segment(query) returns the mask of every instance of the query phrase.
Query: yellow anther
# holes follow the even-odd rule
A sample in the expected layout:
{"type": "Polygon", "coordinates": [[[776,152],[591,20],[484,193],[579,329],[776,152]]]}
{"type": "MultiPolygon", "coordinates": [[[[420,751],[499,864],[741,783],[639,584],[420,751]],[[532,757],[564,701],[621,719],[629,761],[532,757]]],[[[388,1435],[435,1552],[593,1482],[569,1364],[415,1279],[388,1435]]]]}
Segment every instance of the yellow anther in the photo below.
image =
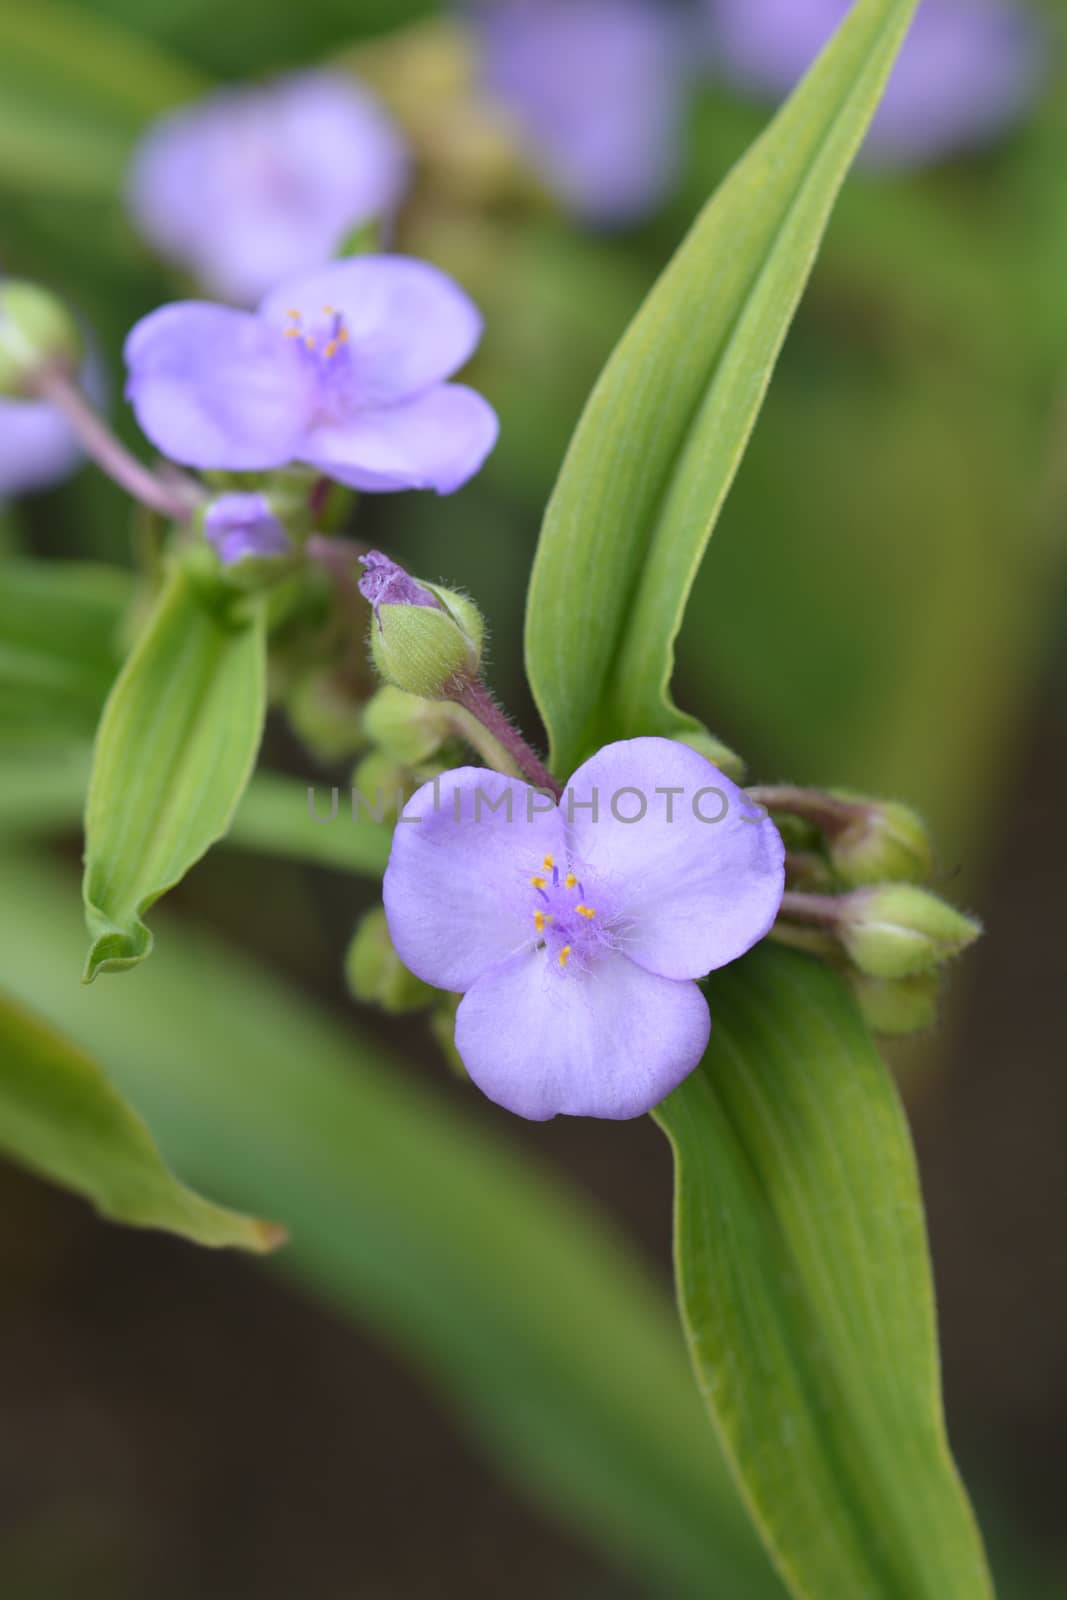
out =
{"type": "Polygon", "coordinates": [[[342,326],[338,334],[338,342],[342,345],[349,343],[349,331],[346,326],[342,326]]]}
{"type": "Polygon", "coordinates": [[[323,314],[329,316],[334,315],[334,307],[325,304],[322,308],[323,314]]]}
{"type": "Polygon", "coordinates": [[[535,910],[534,917],[535,927],[538,933],[543,932],[546,921],[546,917],[544,912],[540,910],[535,910]]]}
{"type": "Polygon", "coordinates": [[[572,946],[566,945],[559,951],[559,963],[561,967],[565,967],[568,959],[572,952],[572,946]]]}
{"type": "Polygon", "coordinates": [[[575,874],[573,873],[568,873],[564,881],[565,887],[569,889],[575,887],[578,881],[575,874]]]}
{"type": "Polygon", "coordinates": [[[596,916],[595,909],[581,903],[576,909],[578,914],[584,918],[588,919],[592,919],[596,916]]]}
{"type": "Polygon", "coordinates": [[[286,314],[288,318],[295,321],[299,321],[301,316],[300,312],[295,309],[289,309],[286,314]]]}
{"type": "Polygon", "coordinates": [[[324,350],[324,357],[331,358],[337,354],[338,345],[336,340],[331,340],[326,346],[324,350]]]}
{"type": "Polygon", "coordinates": [[[294,327],[284,329],[284,337],[288,339],[300,338],[300,330],[294,327]]]}
{"type": "Polygon", "coordinates": [[[314,336],[307,336],[304,341],[306,347],[309,351],[313,351],[316,346],[316,342],[314,336]]]}
{"type": "Polygon", "coordinates": [[[538,889],[544,889],[546,886],[546,881],[543,877],[535,876],[529,880],[532,886],[538,889]]]}
{"type": "Polygon", "coordinates": [[[550,854],[546,854],[543,860],[543,864],[546,869],[551,870],[553,869],[555,864],[554,857],[550,854]]]}

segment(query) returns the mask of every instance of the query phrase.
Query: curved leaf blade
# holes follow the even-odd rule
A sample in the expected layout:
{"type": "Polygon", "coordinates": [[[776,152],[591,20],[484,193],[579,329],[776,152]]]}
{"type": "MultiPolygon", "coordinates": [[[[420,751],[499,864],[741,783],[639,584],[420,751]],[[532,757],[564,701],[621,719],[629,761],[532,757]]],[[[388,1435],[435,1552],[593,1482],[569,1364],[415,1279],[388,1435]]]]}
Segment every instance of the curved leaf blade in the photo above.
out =
{"type": "Polygon", "coordinates": [[[179,1182],[165,1165],[142,1119],[119,1096],[95,1061],[71,1041],[15,1002],[0,994],[0,1151],[17,1163],[89,1200],[104,1218],[132,1226],[164,1230],[206,1247],[235,1246],[262,1254],[284,1241],[284,1229],[212,1204],[179,1182]]]}
{"type": "Polygon", "coordinates": [[[527,671],[551,740],[553,769],[565,775],[603,741],[641,733],[689,736],[700,726],[671,705],[668,692],[675,640],[691,584],[741,457],[838,191],[874,111],[917,0],[860,0],[804,81],[710,201],[610,359],[586,407],[546,514],[531,583],[526,626],[527,671]]]}
{"type": "Polygon", "coordinates": [[[182,567],[172,569],[145,630],[121,672],[106,705],[96,741],[86,814],[86,860],[83,893],[92,943],[84,974],[89,982],[102,970],[119,970],[136,965],[151,952],[152,938],[142,916],[227,830],[252,773],[262,733],[266,703],[265,614],[261,606],[239,616],[230,598],[201,583],[182,567]]]}
{"type": "Polygon", "coordinates": [[[682,1313],[698,1380],[751,1509],[788,1583],[805,1600],[864,1595],[870,1600],[977,1600],[993,1594],[979,1536],[947,1444],[941,1402],[933,1295],[918,1176],[905,1118],[895,1089],[840,978],[810,958],[766,945],[712,979],[713,1041],[703,1065],[656,1112],[676,1158],[676,1265],[682,1313]]]}

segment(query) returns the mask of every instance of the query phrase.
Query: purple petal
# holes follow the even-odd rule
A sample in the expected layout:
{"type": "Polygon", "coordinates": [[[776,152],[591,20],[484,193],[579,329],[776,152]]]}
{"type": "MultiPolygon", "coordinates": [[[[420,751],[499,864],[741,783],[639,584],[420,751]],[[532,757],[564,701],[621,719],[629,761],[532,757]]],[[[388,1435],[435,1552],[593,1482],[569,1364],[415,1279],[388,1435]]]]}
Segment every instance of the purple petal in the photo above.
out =
{"type": "Polygon", "coordinates": [[[644,1114],[673,1090],[698,1065],[707,1045],[711,1026],[707,1004],[696,983],[675,981],[649,973],[620,954],[605,951],[587,971],[561,970],[543,950],[519,955],[477,981],[458,1007],[455,1043],[472,1079],[490,1099],[523,1117],[540,1122],[561,1113],[623,1120],[644,1114]]]}
{"type": "Polygon", "coordinates": [[[0,398],[0,499],[45,488],[67,477],[79,464],[82,455],[66,420],[53,408],[43,402],[0,398]]]}
{"type": "Polygon", "coordinates": [[[354,402],[363,407],[375,407],[405,400],[451,376],[470,359],[481,337],[482,317],[474,304],[452,279],[432,265],[407,256],[366,256],[350,258],[284,283],[264,299],[259,313],[279,330],[287,326],[294,308],[313,332],[328,306],[340,319],[348,338],[344,353],[352,366],[354,402]]]}
{"type": "Polygon", "coordinates": [[[273,513],[266,498],[259,493],[234,493],[219,497],[208,509],[204,518],[204,531],[225,565],[231,565],[247,558],[266,558],[284,555],[290,552],[292,546],[284,526],[273,513]]]}
{"type": "Polygon", "coordinates": [[[372,606],[376,616],[381,605],[410,605],[443,610],[442,604],[432,592],[418,583],[408,572],[379,551],[373,550],[358,559],[365,570],[358,580],[359,591],[372,606]]]}
{"type": "MultiPolygon", "coordinates": [[[[905,164],[931,160],[988,139],[1016,119],[1036,93],[1044,68],[1043,31],[1033,14],[1002,0],[924,0],[907,36],[873,122],[864,153],[869,160],[905,164]]],[[[710,11],[711,50],[729,75],[756,90],[778,95],[788,92],[850,10],[851,0],[716,0],[710,11]]]]}
{"type": "Polygon", "coordinates": [[[261,470],[286,465],[295,458],[316,404],[315,373],[284,338],[254,315],[200,302],[183,302],[162,307],[136,324],[126,341],[125,356],[129,371],[127,394],[143,431],[164,455],[187,466],[236,471],[261,470]]]}
{"type": "Polygon", "coordinates": [[[322,423],[311,430],[302,448],[300,457],[327,475],[351,487],[368,492],[384,492],[408,489],[432,489],[443,495],[456,491],[477,472],[495,444],[499,427],[495,412],[483,397],[461,384],[441,384],[410,400],[383,408],[355,412],[342,422],[322,423]]]}
{"type": "Polygon", "coordinates": [[[382,891],[390,932],[401,960],[412,972],[434,986],[458,992],[468,989],[481,975],[533,940],[529,878],[539,870],[545,854],[562,854],[565,833],[557,809],[526,784],[481,768],[460,768],[424,786],[410,799],[396,828],[382,891]]]}
{"type": "Polygon", "coordinates": [[[482,25],[487,86],[514,117],[549,185],[572,210],[593,223],[625,223],[641,217],[658,204],[675,179],[680,157],[684,61],[677,13],[645,0],[504,0],[485,9],[482,25]]]}
{"type": "Polygon", "coordinates": [[[351,78],[337,73],[309,71],[261,87],[223,90],[157,122],[137,152],[126,195],[135,224],[156,249],[190,269],[206,287],[241,304],[254,303],[281,279],[315,268],[333,254],[351,228],[396,209],[407,183],[408,163],[403,141],[380,104],[351,78]]]}
{"type": "Polygon", "coordinates": [[[674,740],[648,737],[608,744],[578,770],[568,784],[560,809],[568,821],[575,859],[596,878],[610,884],[616,918],[620,920],[618,947],[648,971],[674,979],[699,977],[738,958],[768,932],[776,917],[784,887],[784,847],[775,825],[752,806],[743,792],[701,755],[674,740]],[[583,802],[597,801],[596,818],[583,802]]]}

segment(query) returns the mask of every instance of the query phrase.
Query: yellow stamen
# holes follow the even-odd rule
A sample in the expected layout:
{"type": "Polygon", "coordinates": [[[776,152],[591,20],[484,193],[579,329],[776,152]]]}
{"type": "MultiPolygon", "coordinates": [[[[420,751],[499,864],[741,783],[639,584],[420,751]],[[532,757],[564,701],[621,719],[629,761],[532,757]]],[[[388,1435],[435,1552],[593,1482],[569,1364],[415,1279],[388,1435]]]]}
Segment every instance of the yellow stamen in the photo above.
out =
{"type": "Polygon", "coordinates": [[[564,881],[565,887],[569,889],[575,887],[578,881],[574,873],[568,873],[564,881]]]}
{"type": "Polygon", "coordinates": [[[565,967],[568,959],[572,952],[572,947],[568,945],[562,948],[559,953],[559,963],[561,967],[565,967]]]}
{"type": "Polygon", "coordinates": [[[346,326],[342,326],[338,334],[338,342],[342,345],[349,343],[349,331],[346,326]]]}
{"type": "Polygon", "coordinates": [[[546,886],[546,881],[543,877],[535,876],[531,878],[530,882],[533,887],[540,889],[544,889],[546,886]]]}
{"type": "Polygon", "coordinates": [[[310,351],[314,351],[316,344],[315,338],[311,336],[307,336],[304,341],[306,348],[310,351]]]}
{"type": "Polygon", "coordinates": [[[322,308],[323,314],[329,316],[334,314],[334,307],[325,304],[322,308]]]}
{"type": "Polygon", "coordinates": [[[546,869],[552,870],[555,864],[554,862],[554,858],[551,854],[547,854],[543,859],[543,864],[546,869]]]}
{"type": "Polygon", "coordinates": [[[301,316],[300,312],[295,309],[289,309],[286,314],[288,318],[295,321],[299,321],[301,316]]]}
{"type": "Polygon", "coordinates": [[[588,919],[592,919],[596,916],[595,909],[585,905],[578,905],[576,909],[578,914],[584,918],[588,919]]]}
{"type": "Polygon", "coordinates": [[[300,330],[295,327],[291,327],[284,330],[284,337],[288,339],[300,338],[300,330]]]}
{"type": "Polygon", "coordinates": [[[543,932],[546,920],[545,914],[540,910],[535,910],[534,917],[535,927],[538,933],[543,932]]]}
{"type": "Polygon", "coordinates": [[[331,358],[337,354],[338,345],[336,340],[331,340],[326,346],[324,350],[324,357],[331,358]]]}

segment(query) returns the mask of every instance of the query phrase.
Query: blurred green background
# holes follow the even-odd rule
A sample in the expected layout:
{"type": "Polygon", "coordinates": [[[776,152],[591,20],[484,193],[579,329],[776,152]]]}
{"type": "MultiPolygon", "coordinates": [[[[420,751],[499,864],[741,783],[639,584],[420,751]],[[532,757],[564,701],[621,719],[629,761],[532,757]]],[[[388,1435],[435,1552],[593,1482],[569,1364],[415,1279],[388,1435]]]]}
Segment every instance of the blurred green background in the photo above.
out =
{"type": "MultiPolygon", "coordinates": [[[[943,1030],[898,1054],[921,1157],[939,1289],[949,1426],[986,1521],[1005,1596],[1067,1593],[1067,1272],[1063,1010],[1067,868],[1058,842],[1067,803],[1067,78],[1059,67],[1026,122],[987,152],[920,172],[852,178],[696,589],[682,638],[676,698],[745,754],[758,777],[846,785],[914,802],[935,827],[944,886],[987,920],[988,936],[954,981],[943,1030]]],[[[650,1592],[515,1495],[507,1474],[477,1451],[451,1403],[382,1344],[257,1267],[101,1227],[79,1205],[5,1167],[0,1173],[0,1413],[0,1583],[17,1600],[384,1595],[499,1594],[595,1596],[650,1592]]],[[[452,269],[487,312],[487,335],[472,376],[501,412],[502,441],[484,474],[451,500],[405,495],[362,504],[358,531],[423,574],[470,588],[491,621],[493,685],[534,734],[520,656],[522,601],[542,509],[582,402],[613,343],[705,196],[760,127],[767,111],[708,85],[693,92],[683,181],[652,221],[614,236],[586,233],[524,187],[462,163],[442,171],[433,146],[456,104],[425,107],[420,184],[401,224],[400,243],[452,269]]],[[[68,294],[100,341],[118,426],[137,444],[121,395],[120,339],[137,316],[181,290],[135,238],[120,204],[121,177],[133,140],[153,115],[213,84],[339,56],[388,88],[397,75],[395,30],[436,8],[398,0],[95,0],[92,5],[0,2],[0,264],[68,294]]],[[[184,920],[228,933],[342,1017],[348,1014],[339,965],[356,916],[373,891],[310,868],[216,853],[175,897],[184,920]]],[[[381,1025],[410,1073],[505,1148],[537,1153],[612,1216],[664,1287],[669,1281],[669,1158],[650,1123],[518,1126],[454,1084],[418,1024],[381,1025]]],[[[129,516],[118,494],[88,469],[62,487],[5,509],[0,549],[130,564],[129,516]]],[[[280,725],[269,732],[268,759],[307,779],[309,764],[280,725]]],[[[75,898],[76,838],[55,844],[75,898]]]]}

